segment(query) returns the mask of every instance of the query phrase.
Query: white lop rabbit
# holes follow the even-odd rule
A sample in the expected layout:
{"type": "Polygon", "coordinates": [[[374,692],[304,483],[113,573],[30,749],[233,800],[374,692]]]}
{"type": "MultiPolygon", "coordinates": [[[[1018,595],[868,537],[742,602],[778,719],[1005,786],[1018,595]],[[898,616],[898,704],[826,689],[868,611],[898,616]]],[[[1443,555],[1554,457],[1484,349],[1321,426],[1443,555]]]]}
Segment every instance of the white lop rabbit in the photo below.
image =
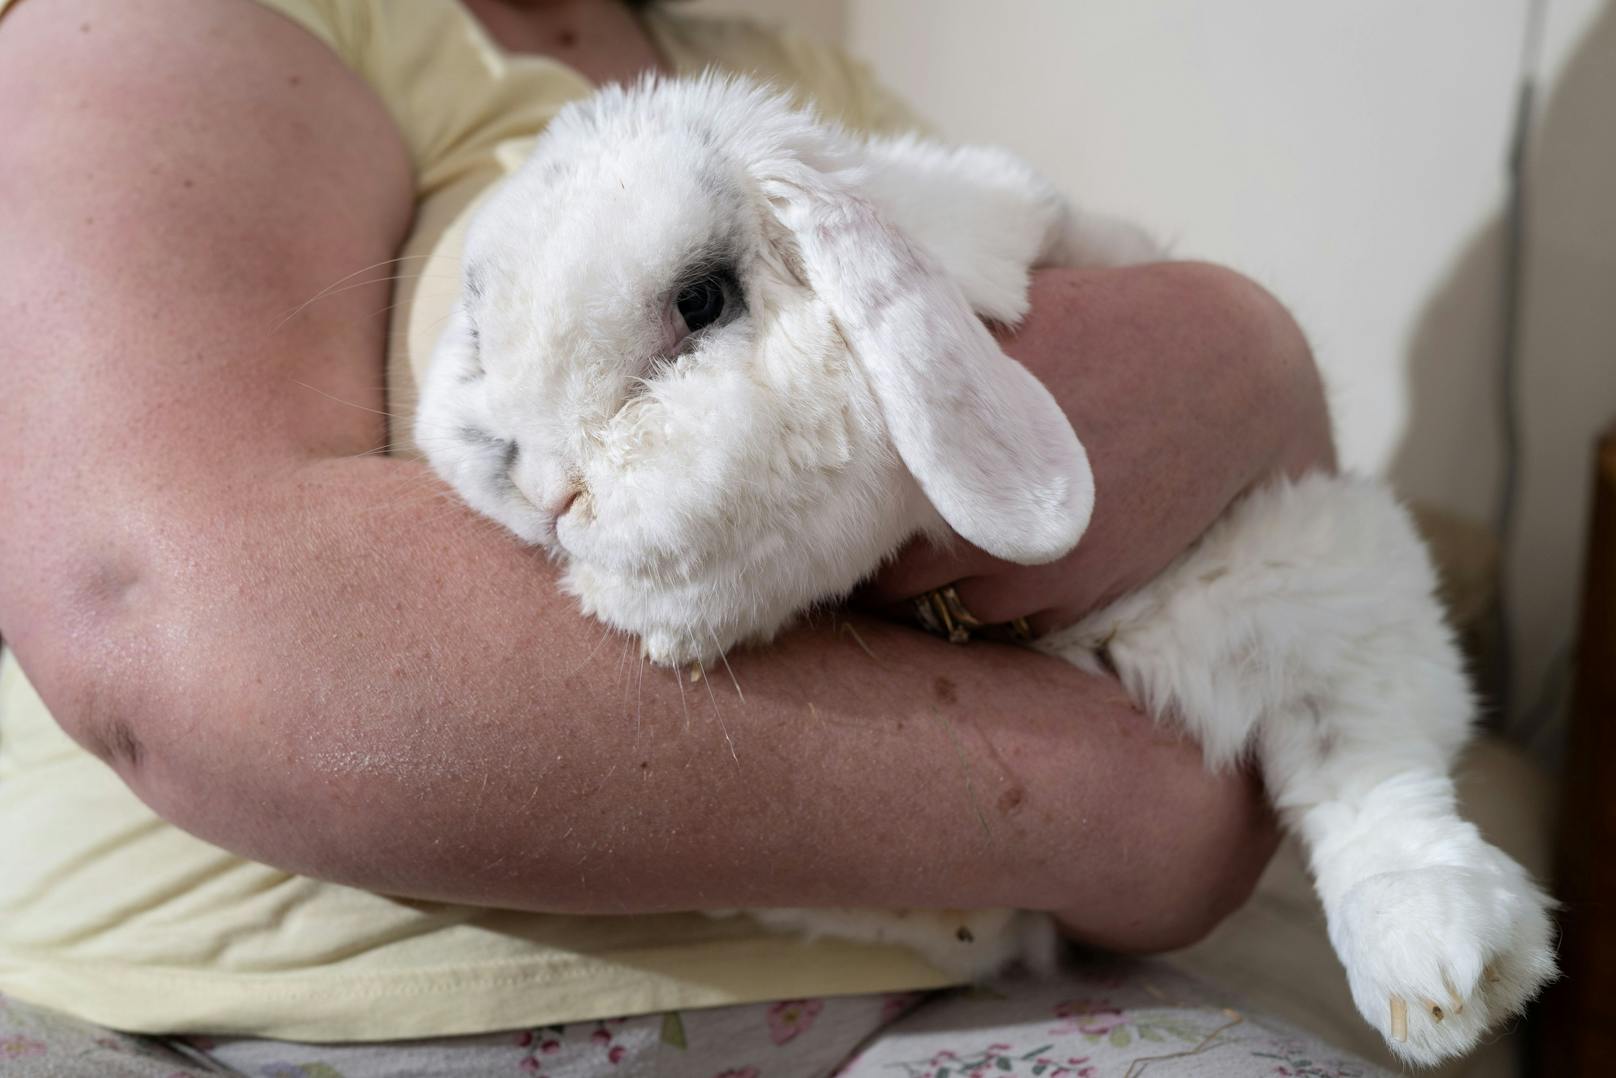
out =
{"type": "MultiPolygon", "coordinates": [[[[1047,390],[996,346],[982,319],[1014,325],[1026,311],[1030,267],[1123,264],[1161,257],[1138,229],[1074,211],[1024,164],[999,150],[854,137],[748,82],[707,77],[607,89],[560,112],[528,161],[479,209],[465,244],[462,297],[434,354],[417,417],[418,441],[439,473],[475,508],[564,561],[566,587],[594,617],[637,636],[655,663],[710,662],[735,644],[766,641],[807,607],[843,596],[911,536],[957,534],[1000,557],[1029,564],[1062,557],[1083,535],[1095,494],[1083,446],[1047,390]]],[[[1332,938],[1360,1011],[1406,1059],[1427,1064],[1466,1050],[1495,1022],[1519,1010],[1554,973],[1546,895],[1456,812],[1450,769],[1474,711],[1458,653],[1434,597],[1434,571],[1405,511],[1376,482],[1318,474],[1250,493],[1155,582],[1035,646],[1089,668],[1113,671],[1151,713],[1196,735],[1213,767],[1255,754],[1285,824],[1305,842],[1332,938]]],[[[908,943],[943,968],[976,976],[1053,939],[1046,920],[1030,914],[774,910],[751,914],[779,928],[908,943]]]]}

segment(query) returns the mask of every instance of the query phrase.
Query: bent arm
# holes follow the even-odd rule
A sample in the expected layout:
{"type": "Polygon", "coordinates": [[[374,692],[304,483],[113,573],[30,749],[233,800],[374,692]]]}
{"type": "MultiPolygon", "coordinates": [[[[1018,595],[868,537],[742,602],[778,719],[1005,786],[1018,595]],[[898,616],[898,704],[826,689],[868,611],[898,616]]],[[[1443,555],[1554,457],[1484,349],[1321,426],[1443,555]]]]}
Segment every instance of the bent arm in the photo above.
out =
{"type": "Polygon", "coordinates": [[[1226,269],[1202,263],[1161,263],[1134,270],[1103,272],[1046,271],[1033,275],[1030,312],[1005,343],[1006,350],[1045,382],[1088,447],[1097,492],[1093,518],[1073,552],[1047,565],[1023,566],[1001,561],[961,540],[940,548],[922,540],[912,544],[861,593],[865,602],[905,610],[908,598],[950,583],[973,614],[992,624],[1026,616],[1040,634],[1064,627],[1154,578],[1241,494],[1274,476],[1335,468],[1335,455],[1320,378],[1305,338],[1287,311],[1258,285],[1226,269]]]}
{"type": "Polygon", "coordinates": [[[1248,889],[1274,841],[1258,790],[1244,776],[1205,774],[1196,748],[1157,733],[1112,684],[1019,649],[949,647],[909,631],[864,621],[825,623],[732,662],[744,702],[725,673],[697,685],[640,666],[630,646],[579,617],[543,560],[459,505],[416,463],[368,455],[383,444],[381,285],[354,289],[279,326],[282,315],[354,269],[390,258],[412,212],[408,162],[381,104],[321,46],[292,25],[246,2],[175,0],[159,14],[102,0],[21,5],[0,24],[0,117],[12,159],[0,179],[0,337],[0,457],[0,628],[59,721],[166,818],[217,844],[288,869],[385,892],[520,908],[599,913],[746,905],[997,906],[1060,909],[1080,936],[1115,947],[1173,946],[1203,931],[1248,889]]]}

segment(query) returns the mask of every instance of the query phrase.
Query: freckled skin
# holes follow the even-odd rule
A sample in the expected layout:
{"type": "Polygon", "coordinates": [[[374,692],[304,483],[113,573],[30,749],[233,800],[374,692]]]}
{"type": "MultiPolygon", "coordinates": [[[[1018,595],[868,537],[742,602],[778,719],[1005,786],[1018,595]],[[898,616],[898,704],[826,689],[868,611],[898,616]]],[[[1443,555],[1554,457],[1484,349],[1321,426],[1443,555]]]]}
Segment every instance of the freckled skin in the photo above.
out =
{"type": "Polygon", "coordinates": [[[1002,814],[1009,815],[1019,810],[1026,796],[1024,789],[1018,785],[1013,787],[1001,794],[997,802],[999,810],[1002,814]]]}

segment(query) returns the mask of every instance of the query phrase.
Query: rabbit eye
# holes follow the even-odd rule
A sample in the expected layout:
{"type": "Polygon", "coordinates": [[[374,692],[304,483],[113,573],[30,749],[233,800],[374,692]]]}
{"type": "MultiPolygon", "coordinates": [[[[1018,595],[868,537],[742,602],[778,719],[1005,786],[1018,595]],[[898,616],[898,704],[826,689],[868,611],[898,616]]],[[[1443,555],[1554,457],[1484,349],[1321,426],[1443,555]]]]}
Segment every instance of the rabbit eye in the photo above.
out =
{"type": "Polygon", "coordinates": [[[694,333],[716,322],[723,312],[726,300],[724,282],[718,274],[709,274],[692,282],[681,289],[676,298],[675,305],[689,332],[694,333]]]}

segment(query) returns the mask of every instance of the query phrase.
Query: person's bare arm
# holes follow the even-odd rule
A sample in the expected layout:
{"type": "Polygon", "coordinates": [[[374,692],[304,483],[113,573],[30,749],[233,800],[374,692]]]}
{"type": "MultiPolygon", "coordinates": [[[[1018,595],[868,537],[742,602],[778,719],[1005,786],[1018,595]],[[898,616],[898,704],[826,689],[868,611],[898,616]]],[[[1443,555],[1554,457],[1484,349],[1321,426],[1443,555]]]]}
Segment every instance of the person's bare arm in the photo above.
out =
{"type": "MultiPolygon", "coordinates": [[[[397,134],[371,92],[303,31],[244,1],[172,0],[160,10],[108,0],[23,3],[0,24],[0,129],[8,131],[0,177],[0,522],[0,627],[64,729],[109,762],[157,812],[203,837],[271,864],[386,892],[523,908],[597,913],[749,905],[1014,906],[1060,910],[1078,935],[1109,947],[1162,947],[1192,939],[1243,897],[1272,848],[1273,829],[1253,781],[1203,771],[1197,749],[1156,732],[1113,685],[1025,651],[981,645],[960,650],[875,621],[820,625],[733,660],[744,704],[724,673],[697,685],[640,665],[630,646],[579,617],[543,560],[457,504],[419,464],[368,454],[383,443],[381,375],[385,286],[357,288],[281,324],[282,315],[333,282],[393,254],[412,210],[409,168],[397,134]]],[[[1262,335],[1225,319],[1209,343],[1182,332],[1245,287],[1202,267],[1162,267],[1088,278],[1078,348],[1126,333],[1139,350],[1191,342],[1232,357],[1262,335]]]]}

